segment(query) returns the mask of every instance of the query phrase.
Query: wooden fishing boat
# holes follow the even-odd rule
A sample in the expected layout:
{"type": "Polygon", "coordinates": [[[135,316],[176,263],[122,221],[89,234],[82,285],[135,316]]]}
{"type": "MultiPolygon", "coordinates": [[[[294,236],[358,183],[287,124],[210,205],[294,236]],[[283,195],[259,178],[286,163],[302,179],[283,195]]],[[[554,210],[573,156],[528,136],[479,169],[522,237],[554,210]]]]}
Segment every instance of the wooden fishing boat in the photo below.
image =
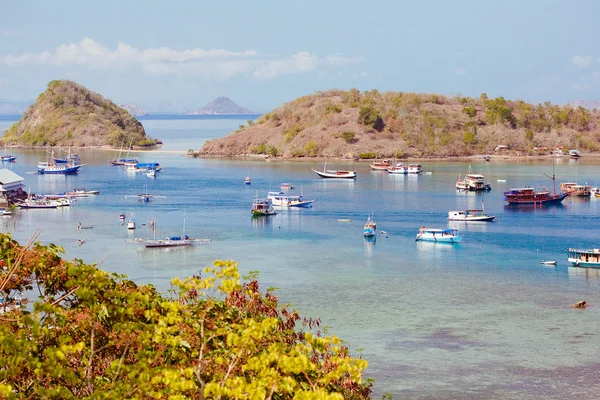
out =
{"type": "Polygon", "coordinates": [[[391,161],[389,160],[383,160],[378,162],[372,163],[371,162],[370,167],[372,170],[383,171],[387,171],[391,166],[391,161]]]}
{"type": "Polygon", "coordinates": [[[597,248],[589,249],[567,248],[568,261],[571,262],[574,266],[583,267],[600,268],[600,249],[597,248]]]}
{"type": "Polygon", "coordinates": [[[327,178],[348,179],[355,179],[357,175],[356,171],[340,170],[326,170],[326,163],[324,169],[321,171],[313,169],[311,170],[314,172],[321,178],[327,178]]]}

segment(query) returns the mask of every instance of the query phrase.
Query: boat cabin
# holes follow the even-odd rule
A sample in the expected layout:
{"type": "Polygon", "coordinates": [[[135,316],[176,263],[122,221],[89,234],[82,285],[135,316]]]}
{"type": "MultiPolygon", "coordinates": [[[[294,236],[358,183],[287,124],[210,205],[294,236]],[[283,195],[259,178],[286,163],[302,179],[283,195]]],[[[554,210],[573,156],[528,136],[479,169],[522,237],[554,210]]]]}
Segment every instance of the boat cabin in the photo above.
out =
{"type": "Polygon", "coordinates": [[[14,199],[27,197],[23,189],[25,185],[23,183],[24,178],[20,176],[8,169],[4,168],[5,169],[0,169],[0,202],[6,205],[14,200],[14,199]]]}
{"type": "Polygon", "coordinates": [[[567,251],[568,257],[568,261],[575,265],[575,266],[600,268],[600,249],[596,248],[592,249],[586,249],[568,248],[567,251]]]}

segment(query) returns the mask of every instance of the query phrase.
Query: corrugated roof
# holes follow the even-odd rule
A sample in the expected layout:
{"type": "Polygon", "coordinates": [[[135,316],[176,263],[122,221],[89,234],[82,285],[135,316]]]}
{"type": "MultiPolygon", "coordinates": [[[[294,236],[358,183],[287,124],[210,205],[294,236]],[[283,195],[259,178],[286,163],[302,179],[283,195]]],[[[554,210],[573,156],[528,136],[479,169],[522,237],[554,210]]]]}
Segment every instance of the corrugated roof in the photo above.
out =
{"type": "Polygon", "coordinates": [[[0,170],[0,184],[4,185],[17,182],[20,182],[24,180],[24,178],[20,176],[8,169],[4,168],[0,170]]]}

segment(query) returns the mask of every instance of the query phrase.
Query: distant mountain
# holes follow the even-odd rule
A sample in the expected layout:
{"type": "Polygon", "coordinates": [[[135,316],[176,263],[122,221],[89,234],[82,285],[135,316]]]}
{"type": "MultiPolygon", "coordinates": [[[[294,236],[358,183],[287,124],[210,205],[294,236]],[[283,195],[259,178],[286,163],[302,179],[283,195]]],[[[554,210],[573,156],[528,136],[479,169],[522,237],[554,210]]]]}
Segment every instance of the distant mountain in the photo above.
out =
{"type": "Polygon", "coordinates": [[[572,107],[577,107],[581,106],[585,108],[590,110],[594,110],[600,108],[600,100],[578,100],[568,103],[568,105],[572,107]]]}
{"type": "Polygon", "coordinates": [[[230,99],[226,97],[218,97],[203,107],[197,110],[192,111],[187,114],[192,115],[224,115],[247,114],[253,114],[252,111],[237,104],[230,99]]]}
{"type": "Polygon", "coordinates": [[[129,112],[132,116],[144,116],[149,114],[148,112],[142,109],[138,106],[133,104],[128,104],[130,105],[118,105],[123,109],[124,109],[129,112]]]}
{"type": "Polygon", "coordinates": [[[32,100],[28,101],[17,101],[5,99],[0,99],[0,115],[12,115],[21,114],[25,112],[25,111],[33,102],[32,100]]]}

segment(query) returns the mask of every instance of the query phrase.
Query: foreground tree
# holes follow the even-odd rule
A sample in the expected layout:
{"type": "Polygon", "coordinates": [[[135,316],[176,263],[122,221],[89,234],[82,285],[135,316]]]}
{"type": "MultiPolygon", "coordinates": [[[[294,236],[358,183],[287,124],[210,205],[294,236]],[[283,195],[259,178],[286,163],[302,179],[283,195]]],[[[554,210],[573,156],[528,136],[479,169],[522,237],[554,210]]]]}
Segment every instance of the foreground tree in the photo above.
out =
{"type": "Polygon", "coordinates": [[[23,306],[0,310],[0,398],[163,398],[232,399],[236,398],[365,399],[371,396],[371,383],[361,378],[367,365],[365,360],[352,358],[338,338],[309,333],[320,321],[300,317],[297,313],[279,305],[276,297],[271,292],[261,293],[256,279],[241,284],[236,262],[217,261],[201,275],[182,280],[174,279],[168,297],[148,285],[137,285],[122,275],[110,274],[80,260],[68,261],[61,258],[62,248],[54,245],[29,244],[23,248],[7,234],[0,234],[0,296],[7,303],[21,290],[36,290],[40,295],[31,308],[23,306]]]}

